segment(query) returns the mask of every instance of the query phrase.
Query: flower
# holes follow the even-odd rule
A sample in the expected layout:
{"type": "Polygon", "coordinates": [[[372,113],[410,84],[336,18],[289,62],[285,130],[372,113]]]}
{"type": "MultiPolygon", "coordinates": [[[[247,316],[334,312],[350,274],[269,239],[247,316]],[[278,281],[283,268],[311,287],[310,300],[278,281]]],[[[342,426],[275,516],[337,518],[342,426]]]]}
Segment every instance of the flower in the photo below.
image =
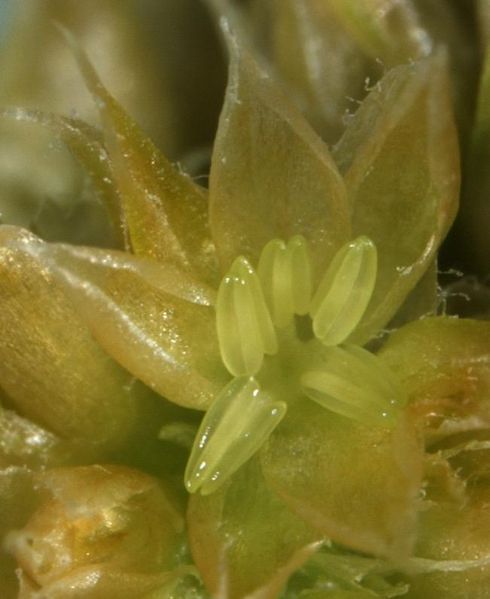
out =
{"type": "Polygon", "coordinates": [[[374,289],[377,263],[375,246],[368,238],[362,237],[348,243],[337,252],[312,298],[312,271],[306,240],[297,235],[286,244],[280,240],[273,240],[267,244],[261,254],[258,266],[258,276],[246,258],[238,257],[220,284],[216,305],[218,337],[222,359],[228,370],[235,378],[222,390],[207,412],[198,432],[185,474],[186,486],[189,492],[211,493],[257,451],[286,414],[288,403],[295,402],[303,396],[309,397],[333,412],[362,422],[385,425],[393,424],[404,401],[403,393],[392,374],[373,354],[354,345],[341,346],[355,330],[366,309],[374,289]],[[295,321],[295,316],[311,316],[311,320],[295,321]]]}
{"type": "MultiPolygon", "coordinates": [[[[420,424],[432,416],[413,417],[441,399],[432,386],[442,373],[450,389],[469,384],[468,368],[475,368],[480,382],[488,371],[482,360],[470,365],[461,356],[484,355],[486,328],[468,335],[474,324],[433,318],[400,329],[377,356],[358,349],[384,329],[395,315],[403,322],[406,296],[413,293],[418,300],[409,302],[411,320],[428,312],[435,298],[435,253],[454,216],[458,188],[457,147],[442,54],[390,71],[370,94],[331,153],[251,55],[228,33],[232,58],[228,90],[216,140],[208,194],[164,159],[102,85],[84,55],[75,47],[81,69],[100,110],[104,126],[103,137],[76,120],[16,111],[15,118],[36,120],[62,137],[86,166],[111,209],[122,250],[108,250],[44,243],[32,234],[9,226],[1,229],[4,304],[0,319],[6,348],[1,352],[0,373],[5,391],[18,408],[60,435],[96,444],[96,455],[141,441],[154,424],[131,392],[134,376],[175,404],[216,414],[222,399],[254,396],[259,403],[248,402],[255,431],[263,426],[254,455],[232,474],[213,494],[193,494],[188,505],[188,535],[194,559],[210,592],[240,597],[259,590],[267,597],[276,597],[287,578],[328,538],[349,548],[394,560],[408,558],[414,547],[424,453],[420,441],[420,424]],[[290,402],[285,418],[283,398],[267,398],[268,388],[288,394],[288,377],[274,370],[274,358],[298,346],[284,338],[293,313],[311,312],[315,336],[328,341],[324,302],[329,296],[350,304],[336,278],[344,271],[348,281],[355,269],[344,265],[359,251],[364,264],[376,246],[379,260],[376,279],[370,267],[358,269],[368,280],[358,286],[364,298],[358,314],[339,322],[348,327],[327,347],[311,338],[312,350],[285,362],[301,369],[300,384],[329,410],[312,401],[290,402]],[[331,384],[311,373],[325,374],[325,354],[332,371],[344,373],[354,362],[371,375],[380,368],[396,373],[410,402],[389,427],[353,411],[348,418],[336,412],[331,384]],[[246,360],[235,360],[225,323],[236,317],[235,299],[253,311],[250,326],[256,337],[246,360]],[[414,337],[424,346],[433,338],[449,339],[460,334],[464,340],[448,363],[438,341],[439,361],[421,365],[410,345],[414,337]],[[299,293],[286,294],[274,282],[275,271],[282,272],[281,281],[303,279],[299,293]],[[236,282],[256,286],[251,298],[226,295],[236,282]],[[306,301],[310,265],[312,287],[319,300],[306,301]],[[252,265],[256,266],[261,283],[258,288],[252,265]],[[346,340],[356,348],[337,347],[346,340]],[[258,338],[267,358],[257,351],[258,338]],[[458,363],[457,376],[451,370],[452,362],[458,363]],[[285,306],[292,296],[294,311],[285,306]]],[[[479,408],[463,408],[485,426],[480,387],[469,394],[479,408]]],[[[467,446],[440,458],[449,479],[449,461],[469,452],[467,446]]],[[[436,471],[432,492],[443,490],[446,478],[436,471]]],[[[438,514],[428,509],[427,530],[435,530],[438,514]]],[[[230,427],[243,405],[231,401],[230,427]]],[[[418,555],[433,555],[422,539],[418,555]]],[[[461,567],[472,568],[481,563],[476,556],[461,567]]],[[[483,501],[479,494],[471,495],[472,506],[483,501]]],[[[245,459],[231,455],[234,466],[245,459]]]]}

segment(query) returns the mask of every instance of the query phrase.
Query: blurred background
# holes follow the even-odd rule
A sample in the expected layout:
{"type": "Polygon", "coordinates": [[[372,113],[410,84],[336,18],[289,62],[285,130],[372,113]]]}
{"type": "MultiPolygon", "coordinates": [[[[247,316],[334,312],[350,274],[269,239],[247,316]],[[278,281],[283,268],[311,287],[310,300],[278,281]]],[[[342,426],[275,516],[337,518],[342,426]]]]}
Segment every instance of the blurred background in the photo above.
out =
{"type": "MultiPolygon", "coordinates": [[[[206,171],[226,80],[226,65],[210,14],[198,0],[157,1],[153,0],[28,0],[21,2],[0,0],[1,36],[0,73],[0,108],[19,107],[70,116],[97,126],[97,109],[86,89],[70,51],[54,25],[61,22],[74,32],[96,67],[105,84],[169,158],[196,175],[206,171]]],[[[89,179],[64,146],[49,132],[38,126],[3,117],[0,123],[0,209],[2,221],[30,227],[46,239],[98,245],[111,245],[110,232],[105,225],[104,209],[89,179]]]]}

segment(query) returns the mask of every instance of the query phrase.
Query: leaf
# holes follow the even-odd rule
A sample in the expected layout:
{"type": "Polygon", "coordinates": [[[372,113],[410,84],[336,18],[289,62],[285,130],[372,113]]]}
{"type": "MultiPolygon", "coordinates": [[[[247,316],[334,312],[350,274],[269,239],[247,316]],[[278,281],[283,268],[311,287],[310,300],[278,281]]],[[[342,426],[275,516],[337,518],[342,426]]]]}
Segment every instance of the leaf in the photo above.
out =
{"type": "Polygon", "coordinates": [[[215,142],[210,179],[210,225],[222,267],[225,272],[237,256],[243,255],[256,266],[263,247],[275,237],[287,241],[290,237],[301,234],[310,242],[318,279],[331,256],[350,236],[349,220],[343,183],[326,147],[275,85],[269,76],[239,44],[232,34],[227,33],[231,56],[228,88],[215,142]]]}
{"type": "Polygon", "coordinates": [[[490,322],[444,317],[434,317],[425,319],[409,324],[393,334],[379,353],[380,358],[398,375],[407,391],[414,413],[424,420],[431,429],[441,426],[440,434],[449,434],[453,423],[461,422],[462,426],[470,429],[486,428],[490,427],[490,404],[488,400],[490,389],[490,322]]]}
{"type": "Polygon", "coordinates": [[[372,300],[360,325],[350,341],[363,344],[388,322],[433,262],[435,254],[455,215],[459,188],[459,171],[457,138],[452,116],[444,55],[439,54],[429,60],[392,69],[363,103],[337,147],[335,156],[344,174],[353,214],[353,232],[355,236],[362,234],[371,238],[377,246],[379,259],[378,277],[372,300]]]}
{"type": "Polygon", "coordinates": [[[252,596],[257,599],[275,599],[291,573],[300,566],[316,549],[321,536],[311,531],[307,525],[299,519],[265,486],[257,460],[251,459],[228,483],[208,497],[197,494],[191,496],[188,511],[189,539],[194,560],[211,595],[220,599],[239,599],[252,596]]]}
{"type": "Polygon", "coordinates": [[[143,414],[143,407],[135,405],[128,391],[129,375],[112,361],[96,343],[68,300],[43,263],[28,255],[22,248],[37,240],[33,235],[13,227],[0,227],[0,294],[1,298],[0,327],[2,342],[0,349],[0,378],[2,386],[20,413],[65,438],[83,439],[89,444],[118,444],[136,427],[143,414]]]}
{"type": "Polygon", "coordinates": [[[274,432],[261,454],[265,480],[293,511],[326,537],[353,549],[395,559],[408,555],[413,545],[415,518],[415,499],[419,489],[421,473],[421,453],[414,432],[402,416],[395,430],[388,430],[379,426],[371,427],[329,412],[311,401],[304,399],[289,407],[287,416],[274,432]]]}
{"type": "Polygon", "coordinates": [[[138,126],[103,86],[90,62],[69,32],[62,30],[74,53],[85,81],[96,102],[103,120],[106,144],[114,175],[122,199],[124,215],[128,226],[132,246],[136,254],[175,264],[185,270],[189,270],[208,282],[216,280],[216,269],[213,246],[208,228],[207,193],[188,177],[172,165],[143,133],[138,126]]]}
{"type": "Polygon", "coordinates": [[[175,403],[197,409],[206,409],[228,378],[220,359],[215,328],[215,312],[210,304],[213,300],[213,291],[197,282],[184,271],[170,265],[135,257],[125,253],[57,244],[46,244],[32,239],[21,248],[35,256],[54,277],[98,342],[114,359],[147,385],[175,403]]]}

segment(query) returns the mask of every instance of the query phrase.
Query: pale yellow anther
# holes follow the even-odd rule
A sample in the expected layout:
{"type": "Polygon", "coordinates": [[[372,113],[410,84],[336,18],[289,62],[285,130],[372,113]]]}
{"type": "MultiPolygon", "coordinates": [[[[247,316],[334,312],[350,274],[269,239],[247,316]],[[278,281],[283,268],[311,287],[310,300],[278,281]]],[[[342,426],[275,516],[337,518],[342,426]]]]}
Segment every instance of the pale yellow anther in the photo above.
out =
{"type": "Polygon", "coordinates": [[[377,267],[377,254],[375,245],[369,238],[362,236],[340,248],[334,257],[312,300],[310,308],[315,336],[326,345],[337,345],[345,341],[358,325],[366,309],[372,295],[376,279],[377,267]]]}
{"type": "Polygon", "coordinates": [[[301,382],[305,393],[319,404],[333,412],[364,423],[380,424],[390,426],[394,424],[400,409],[406,402],[406,397],[394,376],[377,356],[358,346],[349,346],[345,347],[329,347],[325,355],[325,369],[306,372],[302,375],[301,382]]]}
{"type": "Polygon", "coordinates": [[[185,473],[185,484],[188,491],[192,493],[198,491],[205,495],[214,491],[257,451],[282,419],[286,411],[286,403],[272,400],[269,395],[263,392],[255,379],[251,377],[243,377],[232,380],[222,391],[206,414],[199,430],[185,473]]]}
{"type": "Polygon", "coordinates": [[[223,362],[233,376],[250,376],[257,373],[262,364],[264,353],[272,354],[277,351],[277,340],[270,316],[263,295],[258,277],[249,262],[243,257],[239,257],[234,262],[228,274],[223,279],[219,288],[216,307],[217,319],[217,331],[221,354],[223,362]]]}
{"type": "Polygon", "coordinates": [[[286,245],[282,240],[274,239],[265,246],[260,257],[258,268],[258,274],[261,281],[267,303],[269,307],[274,324],[279,328],[285,327],[292,321],[294,314],[307,314],[311,296],[311,269],[306,240],[301,236],[295,236],[286,245]]]}

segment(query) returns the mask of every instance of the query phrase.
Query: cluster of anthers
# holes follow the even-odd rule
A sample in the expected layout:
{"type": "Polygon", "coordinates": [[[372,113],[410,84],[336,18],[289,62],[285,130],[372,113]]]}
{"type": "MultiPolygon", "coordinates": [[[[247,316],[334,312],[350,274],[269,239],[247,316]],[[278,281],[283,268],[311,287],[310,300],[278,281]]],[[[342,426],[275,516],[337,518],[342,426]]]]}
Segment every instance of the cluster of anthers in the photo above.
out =
{"type": "Polygon", "coordinates": [[[223,362],[233,378],[217,397],[206,414],[197,435],[186,470],[185,483],[189,492],[212,493],[259,449],[284,417],[289,405],[309,398],[334,413],[370,425],[392,426],[405,399],[395,377],[376,355],[357,345],[349,344],[349,339],[363,316],[373,293],[377,270],[377,253],[375,245],[369,238],[362,236],[345,245],[337,252],[316,289],[313,289],[313,276],[307,241],[300,235],[286,242],[275,238],[264,247],[256,271],[243,255],[237,258],[219,286],[216,309],[218,338],[223,362]]]}

